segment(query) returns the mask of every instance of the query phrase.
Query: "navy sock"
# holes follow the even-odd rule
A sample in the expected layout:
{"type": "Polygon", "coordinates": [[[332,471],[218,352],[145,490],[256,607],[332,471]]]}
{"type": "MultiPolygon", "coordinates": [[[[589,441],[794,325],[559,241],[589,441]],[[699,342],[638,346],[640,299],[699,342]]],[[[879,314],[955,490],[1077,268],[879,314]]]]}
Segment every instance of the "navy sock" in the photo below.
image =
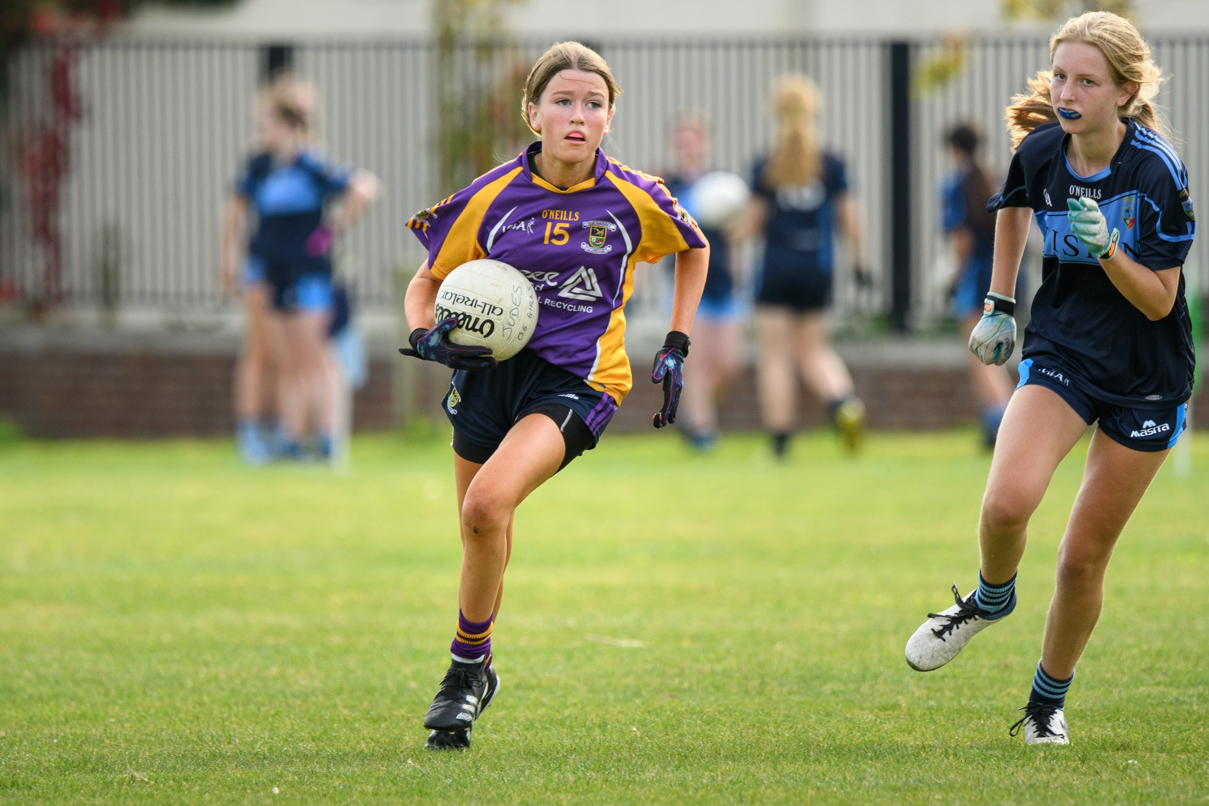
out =
{"type": "Polygon", "coordinates": [[[1065,697],[1074,678],[1074,674],[1064,680],[1057,680],[1044,671],[1039,660],[1029,698],[1030,702],[1051,705],[1059,709],[1064,708],[1065,697]]]}
{"type": "Polygon", "coordinates": [[[772,434],[772,445],[774,456],[778,458],[784,457],[787,452],[790,435],[788,432],[777,432],[772,434]]]}
{"type": "Polygon", "coordinates": [[[979,586],[976,595],[976,602],[980,608],[993,614],[1002,610],[1009,604],[1016,582],[1016,574],[1007,582],[997,585],[993,585],[987,582],[980,572],[979,577],[979,586]]]}

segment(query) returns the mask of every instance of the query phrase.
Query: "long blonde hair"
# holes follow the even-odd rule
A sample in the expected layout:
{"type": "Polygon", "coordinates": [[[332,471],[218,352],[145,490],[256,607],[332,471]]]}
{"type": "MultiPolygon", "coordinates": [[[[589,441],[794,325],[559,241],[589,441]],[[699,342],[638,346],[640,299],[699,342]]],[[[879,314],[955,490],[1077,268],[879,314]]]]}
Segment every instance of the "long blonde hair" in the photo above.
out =
{"type": "Polygon", "coordinates": [[[268,109],[293,128],[298,135],[307,140],[313,139],[315,135],[317,92],[314,86],[287,73],[283,73],[274,77],[272,81],[260,90],[257,97],[258,102],[268,109]]]}
{"type": "Polygon", "coordinates": [[[790,74],[778,79],[774,87],[773,102],[778,128],[777,141],[768,161],[763,178],[770,187],[796,187],[810,183],[822,173],[822,152],[816,121],[822,107],[822,96],[814,81],[804,75],[790,74]]]}
{"type": "Polygon", "coordinates": [[[609,109],[613,108],[617,98],[622,92],[607,63],[596,51],[576,41],[567,41],[554,44],[535,63],[527,78],[520,113],[532,132],[527,106],[538,103],[542,94],[552,78],[563,70],[576,70],[593,73],[601,76],[607,86],[609,109]]]}
{"type": "MultiPolygon", "coordinates": [[[[1167,136],[1167,129],[1153,101],[1163,82],[1161,70],[1154,64],[1149,46],[1129,21],[1111,12],[1088,12],[1068,20],[1050,40],[1050,57],[1052,62],[1057,46],[1063,43],[1077,42],[1094,45],[1104,55],[1114,84],[1119,88],[1131,82],[1139,87],[1119,111],[1120,118],[1127,118],[1167,136]]],[[[1047,70],[1028,80],[1029,93],[1015,96],[1005,112],[1014,150],[1027,134],[1040,125],[1057,120],[1051,97],[1052,71],[1047,70]]]]}

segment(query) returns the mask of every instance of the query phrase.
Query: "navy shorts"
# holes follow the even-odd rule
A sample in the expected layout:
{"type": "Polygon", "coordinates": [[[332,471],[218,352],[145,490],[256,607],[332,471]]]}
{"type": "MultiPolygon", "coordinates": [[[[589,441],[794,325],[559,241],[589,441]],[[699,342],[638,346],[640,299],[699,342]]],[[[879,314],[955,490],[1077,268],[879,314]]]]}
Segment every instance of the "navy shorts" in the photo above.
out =
{"type": "Polygon", "coordinates": [[[779,270],[770,270],[766,264],[759,280],[756,295],[756,304],[761,305],[787,307],[796,313],[805,313],[826,309],[831,305],[833,289],[833,280],[830,272],[805,268],[793,271],[779,270]]]}
{"type": "Polygon", "coordinates": [[[527,348],[489,371],[456,371],[442,405],[454,430],[454,447],[459,456],[471,462],[483,463],[492,455],[514,424],[528,414],[541,413],[550,417],[560,428],[567,450],[560,469],[584,451],[594,448],[618,407],[611,395],[591,388],[584,380],[538,356],[527,348]]]}
{"type": "Polygon", "coordinates": [[[1068,371],[1045,363],[1044,359],[1029,358],[1022,361],[1019,366],[1020,379],[1016,389],[1029,385],[1045,386],[1055,392],[1088,424],[1098,421],[1100,430],[1108,437],[1130,449],[1145,452],[1156,452],[1172,448],[1187,425],[1186,420],[1187,402],[1161,409],[1135,409],[1108,402],[1088,393],[1068,371]]]}
{"type": "Polygon", "coordinates": [[[278,282],[270,275],[272,291],[272,304],[276,310],[288,313],[331,313],[334,305],[332,276],[328,273],[320,272],[312,272],[300,275],[291,282],[278,282]]]}

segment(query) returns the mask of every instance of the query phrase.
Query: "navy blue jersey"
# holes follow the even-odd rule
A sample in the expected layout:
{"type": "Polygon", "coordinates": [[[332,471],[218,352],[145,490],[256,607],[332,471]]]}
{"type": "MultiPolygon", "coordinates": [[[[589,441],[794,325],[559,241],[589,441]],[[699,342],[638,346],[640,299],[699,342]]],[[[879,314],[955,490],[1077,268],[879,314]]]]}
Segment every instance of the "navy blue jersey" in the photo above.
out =
{"type": "Polygon", "coordinates": [[[984,299],[989,289],[992,277],[994,245],[993,234],[970,220],[970,211],[976,207],[981,216],[987,202],[986,190],[981,200],[971,197],[976,186],[974,170],[968,167],[948,175],[942,183],[941,192],[942,228],[947,234],[963,230],[970,234],[972,249],[961,265],[954,290],[953,310],[956,317],[964,318],[974,313],[981,313],[984,299]]]}
{"type": "Polygon", "coordinates": [[[305,244],[308,237],[322,221],[326,203],[346,190],[351,174],[348,169],[330,166],[316,153],[304,151],[289,163],[275,164],[270,154],[258,154],[251,158],[243,175],[237,183],[236,192],[250,202],[257,216],[257,225],[249,244],[249,253],[261,257],[271,265],[286,264],[298,271],[331,271],[327,257],[317,258],[307,255],[305,244]]]}
{"type": "Polygon", "coordinates": [[[751,184],[753,193],[767,201],[771,211],[764,232],[766,242],[764,268],[766,274],[815,270],[830,274],[834,260],[834,237],[838,199],[849,189],[844,163],[837,156],[824,152],[821,174],[810,183],[799,187],[774,186],[765,175],[767,159],[759,160],[753,170],[751,184]]]}
{"type": "Polygon", "coordinates": [[[1067,199],[1086,196],[1097,201],[1110,229],[1120,230],[1120,246],[1131,259],[1154,271],[1182,266],[1195,234],[1195,218],[1187,187],[1187,172],[1171,146],[1154,131],[1129,121],[1123,142],[1107,168],[1088,178],[1075,174],[1066,158],[1067,137],[1056,122],[1039,126],[1020,143],[1001,192],[988,202],[988,210],[1015,207],[1031,207],[1044,238],[1042,283],[1033,301],[1022,353],[1025,358],[1043,356],[1065,368],[1110,403],[1137,408],[1159,408],[1186,401],[1191,395],[1195,357],[1182,272],[1173,309],[1163,320],[1152,322],[1116,289],[1105,271],[1069,229],[1067,199]]]}
{"type": "MultiPolygon", "coordinates": [[[[707,277],[702,296],[705,300],[719,304],[727,302],[733,297],[734,281],[730,268],[730,258],[724,233],[717,229],[701,226],[701,231],[711,245],[707,277]]],[[[669,191],[692,216],[696,215],[688,201],[694,181],[678,176],[665,177],[664,182],[669,191]]]]}
{"type": "Polygon", "coordinates": [[[958,171],[946,177],[942,189],[942,227],[945,232],[951,232],[964,228],[973,236],[973,247],[970,262],[989,260],[993,255],[994,240],[993,233],[985,231],[969,221],[969,204],[977,204],[980,210],[987,200],[985,192],[981,199],[969,199],[974,174],[970,169],[958,171]]]}

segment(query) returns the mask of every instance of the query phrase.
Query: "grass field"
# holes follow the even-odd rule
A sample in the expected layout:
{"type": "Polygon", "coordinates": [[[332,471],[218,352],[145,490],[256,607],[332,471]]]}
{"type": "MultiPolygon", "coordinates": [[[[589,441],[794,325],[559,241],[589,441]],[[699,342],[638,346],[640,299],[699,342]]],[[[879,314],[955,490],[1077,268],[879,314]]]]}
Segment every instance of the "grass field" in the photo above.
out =
{"type": "Polygon", "coordinates": [[[1206,802],[1209,798],[1209,622],[1205,580],[1209,572],[1209,443],[1201,436],[1189,478],[1164,468],[1122,539],[1109,573],[1107,605],[1067,704],[1074,745],[1031,749],[1006,733],[1027,696],[1052,586],[1055,551],[1081,472],[1084,443],[1061,468],[1033,526],[1014,616],[979,638],[952,666],[924,676],[906,667],[902,645],[929,610],[945,606],[952,579],[965,591],[977,578],[976,518],[989,461],[966,433],[875,436],[859,461],[843,460],[828,434],[803,438],[787,464],[772,464],[756,437],[730,438],[713,456],[693,457],[674,435],[613,436],[521,506],[505,605],[494,636],[502,693],[477,727],[469,753],[429,754],[420,720],[443,673],[455,617],[458,558],[450,452],[444,442],[384,435],[357,440],[352,471],[339,478],[309,467],[242,468],[228,442],[0,443],[0,802],[27,803],[806,803],[1077,803],[1206,802]]]}

